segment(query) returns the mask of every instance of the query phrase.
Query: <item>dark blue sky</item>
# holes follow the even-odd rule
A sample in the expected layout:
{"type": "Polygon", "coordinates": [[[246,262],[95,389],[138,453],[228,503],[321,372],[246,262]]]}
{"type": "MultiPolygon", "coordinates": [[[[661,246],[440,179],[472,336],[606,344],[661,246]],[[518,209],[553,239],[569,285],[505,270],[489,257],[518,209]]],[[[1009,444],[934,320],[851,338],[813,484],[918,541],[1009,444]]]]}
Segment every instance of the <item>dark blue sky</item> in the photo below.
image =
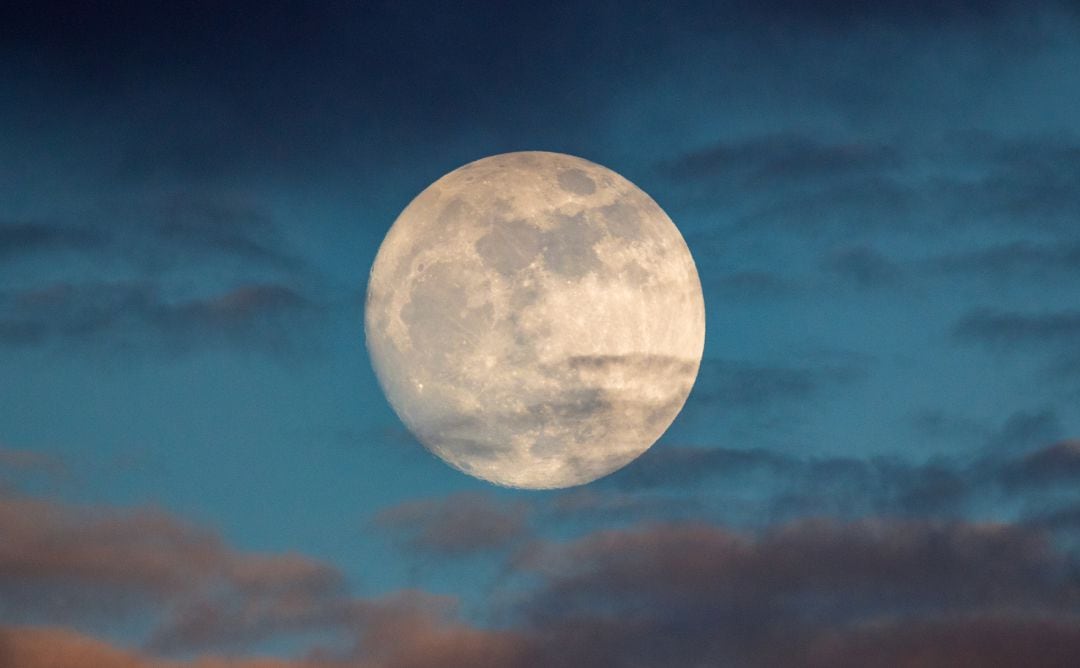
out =
{"type": "Polygon", "coordinates": [[[1064,2],[804,1],[640,3],[205,2],[7,3],[0,11],[0,666],[44,667],[51,651],[68,665],[174,667],[682,666],[1065,665],[1080,651],[1080,101],[1080,9],[1064,2]],[[470,160],[515,149],[569,152],[617,170],[655,198],[684,234],[702,277],[708,318],[705,357],[694,392],[670,431],[640,461],[593,485],[560,492],[505,491],[466,477],[432,457],[408,435],[381,396],[362,344],[365,279],[383,235],[409,200],[441,175],[470,160]]]}

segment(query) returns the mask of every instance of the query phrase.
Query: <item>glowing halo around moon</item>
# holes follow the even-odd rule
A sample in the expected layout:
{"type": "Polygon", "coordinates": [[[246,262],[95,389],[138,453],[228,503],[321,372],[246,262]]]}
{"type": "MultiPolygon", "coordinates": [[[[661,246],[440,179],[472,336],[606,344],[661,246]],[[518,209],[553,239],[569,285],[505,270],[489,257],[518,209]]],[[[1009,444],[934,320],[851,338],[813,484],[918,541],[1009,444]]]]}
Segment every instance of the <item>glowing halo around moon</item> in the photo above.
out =
{"type": "Polygon", "coordinates": [[[431,452],[467,474],[505,486],[540,489],[582,485],[623,467],[648,449],[667,429],[684,404],[699,370],[705,331],[703,293],[691,254],[673,222],[647,194],[613,171],[575,156],[544,152],[516,152],[487,157],[451,171],[420,193],[400,214],[383,241],[371,270],[365,312],[366,341],[375,372],[388,400],[407,427],[431,452]]]}

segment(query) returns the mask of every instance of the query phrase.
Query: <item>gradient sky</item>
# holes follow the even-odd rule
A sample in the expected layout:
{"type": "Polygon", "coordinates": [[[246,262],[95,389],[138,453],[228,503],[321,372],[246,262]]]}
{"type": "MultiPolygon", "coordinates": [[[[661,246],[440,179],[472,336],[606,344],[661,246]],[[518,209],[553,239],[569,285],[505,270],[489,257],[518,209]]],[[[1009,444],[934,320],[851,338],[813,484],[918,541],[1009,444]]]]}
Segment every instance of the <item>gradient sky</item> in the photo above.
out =
{"type": "Polygon", "coordinates": [[[15,2],[0,7],[0,668],[67,665],[112,668],[686,666],[1066,665],[1080,653],[1080,13],[1072,2],[889,0],[526,3],[310,2],[15,2]],[[379,392],[362,340],[364,283],[382,237],[409,200],[441,175],[471,160],[516,149],[568,152],[612,168],[653,196],[680,228],[698,264],[707,310],[706,358],[685,409],[658,445],[618,474],[584,487],[557,492],[506,491],[464,476],[427,453],[403,428],[379,392]]]}

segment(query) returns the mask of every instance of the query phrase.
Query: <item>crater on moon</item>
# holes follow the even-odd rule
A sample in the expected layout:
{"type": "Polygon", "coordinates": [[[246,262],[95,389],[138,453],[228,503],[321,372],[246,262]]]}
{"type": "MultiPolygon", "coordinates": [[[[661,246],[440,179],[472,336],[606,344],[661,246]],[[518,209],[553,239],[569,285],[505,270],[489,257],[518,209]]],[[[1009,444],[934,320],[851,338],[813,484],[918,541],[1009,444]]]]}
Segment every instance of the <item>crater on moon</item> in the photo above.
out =
{"type": "Polygon", "coordinates": [[[509,276],[529,266],[540,253],[544,239],[544,233],[536,227],[524,220],[512,220],[504,222],[497,221],[490,230],[477,240],[474,246],[483,261],[501,274],[509,276]]]}
{"type": "Polygon", "coordinates": [[[369,279],[364,328],[373,366],[388,400],[406,425],[428,449],[461,471],[498,484],[529,488],[557,488],[586,483],[623,467],[651,446],[670,425],[687,398],[699,368],[704,339],[704,308],[699,279],[691,256],[677,228],[649,196],[618,174],[581,158],[556,153],[522,152],[486,157],[447,174],[419,194],[398,217],[380,247],[369,279]]]}
{"type": "Polygon", "coordinates": [[[558,183],[563,189],[578,195],[589,195],[594,193],[596,189],[595,183],[582,169],[572,168],[558,172],[558,183]]]}

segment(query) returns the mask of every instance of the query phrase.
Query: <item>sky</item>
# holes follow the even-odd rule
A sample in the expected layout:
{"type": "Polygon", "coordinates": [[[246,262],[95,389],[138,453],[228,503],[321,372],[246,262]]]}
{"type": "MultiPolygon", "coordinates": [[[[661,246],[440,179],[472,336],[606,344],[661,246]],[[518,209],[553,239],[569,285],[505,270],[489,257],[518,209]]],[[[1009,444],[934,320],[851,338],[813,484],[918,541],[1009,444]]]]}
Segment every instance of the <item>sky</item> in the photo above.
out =
{"type": "Polygon", "coordinates": [[[1063,666],[1080,653],[1080,114],[1080,8],[1069,2],[904,0],[475,3],[373,2],[14,2],[0,7],[0,667],[201,668],[372,668],[594,666],[1063,666]],[[604,480],[561,491],[506,490],[463,475],[428,453],[403,427],[381,394],[364,346],[363,307],[368,273],[383,236],[408,201],[444,173],[483,156],[518,150],[564,151],[614,169],[654,197],[681,230],[700,272],[708,320],[704,357],[691,397],[669,431],[641,458],[604,480]]]}

